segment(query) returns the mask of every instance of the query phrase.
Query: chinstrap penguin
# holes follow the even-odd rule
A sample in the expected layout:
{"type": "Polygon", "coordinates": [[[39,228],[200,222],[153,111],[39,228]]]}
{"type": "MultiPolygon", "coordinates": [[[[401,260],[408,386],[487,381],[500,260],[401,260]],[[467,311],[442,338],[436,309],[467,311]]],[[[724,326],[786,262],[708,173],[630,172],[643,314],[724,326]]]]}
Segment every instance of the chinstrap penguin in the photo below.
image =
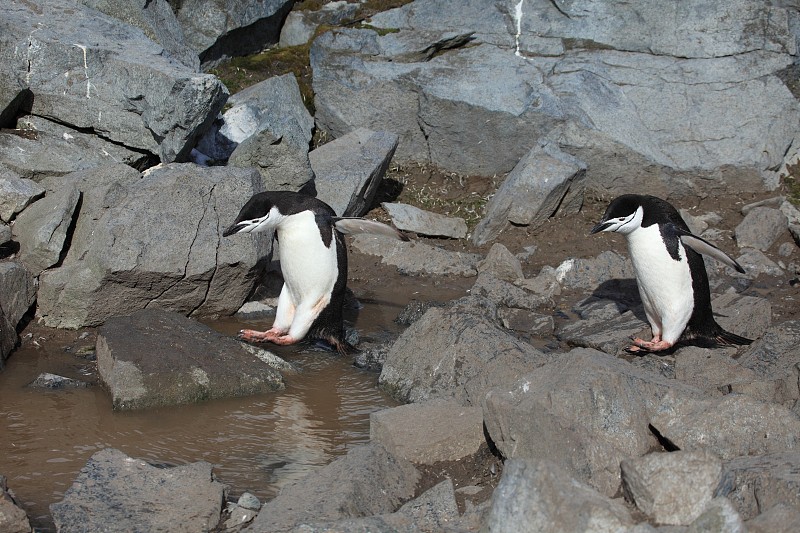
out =
{"type": "Polygon", "coordinates": [[[653,196],[627,194],[614,199],[609,205],[601,221],[591,231],[591,235],[600,232],[616,232],[625,235],[641,298],[653,337],[650,342],[634,337],[630,352],[653,352],[671,349],[679,340],[706,346],[749,344],[753,341],[724,330],[714,319],[711,306],[710,288],[702,254],[708,255],[742,273],[745,271],[736,261],[712,244],[692,234],[676,209],[666,201],[653,196]]]}
{"type": "Polygon", "coordinates": [[[244,205],[235,220],[223,233],[225,237],[238,233],[272,231],[279,244],[279,257],[284,283],[279,296],[275,320],[268,331],[241,330],[238,337],[253,342],[269,341],[281,345],[293,344],[307,337],[327,341],[342,354],[353,348],[344,340],[343,308],[347,278],[347,254],[343,233],[374,233],[387,235],[403,240],[409,240],[406,236],[394,228],[378,222],[357,218],[338,217],[333,209],[321,200],[301,193],[278,191],[257,193],[244,205]]]}

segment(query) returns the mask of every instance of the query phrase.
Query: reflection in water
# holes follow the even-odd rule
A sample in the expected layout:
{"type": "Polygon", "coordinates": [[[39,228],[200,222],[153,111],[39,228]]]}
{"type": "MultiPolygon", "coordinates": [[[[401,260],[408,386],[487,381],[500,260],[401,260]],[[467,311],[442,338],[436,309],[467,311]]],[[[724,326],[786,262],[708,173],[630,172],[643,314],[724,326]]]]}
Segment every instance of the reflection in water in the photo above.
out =
{"type": "MultiPolygon", "coordinates": [[[[204,460],[213,464],[216,478],[229,485],[232,497],[250,490],[263,501],[274,497],[281,487],[326,464],[355,445],[369,441],[369,413],[395,404],[376,388],[377,375],[354,368],[350,359],[322,352],[304,352],[298,347],[268,347],[303,369],[299,374],[285,374],[286,391],[236,399],[216,400],[200,404],[132,412],[113,412],[109,395],[99,386],[83,389],[52,391],[33,390],[25,387],[43,371],[86,380],[87,361],[65,352],[57,341],[49,341],[38,348],[28,342],[11,356],[0,376],[0,432],[3,449],[0,455],[0,469],[36,527],[53,532],[48,506],[61,499],[91,455],[105,447],[114,447],[132,457],[167,466],[204,460]]],[[[418,279],[409,279],[406,288],[396,284],[378,288],[383,292],[356,291],[364,306],[358,317],[348,316],[363,337],[398,328],[391,323],[406,303],[423,291],[431,298],[451,299],[464,293],[462,289],[451,290],[428,287],[418,279]]],[[[269,328],[269,323],[242,324],[231,321],[216,321],[212,327],[232,336],[243,327],[269,328]]],[[[74,340],[76,333],[63,334],[74,340]]]]}

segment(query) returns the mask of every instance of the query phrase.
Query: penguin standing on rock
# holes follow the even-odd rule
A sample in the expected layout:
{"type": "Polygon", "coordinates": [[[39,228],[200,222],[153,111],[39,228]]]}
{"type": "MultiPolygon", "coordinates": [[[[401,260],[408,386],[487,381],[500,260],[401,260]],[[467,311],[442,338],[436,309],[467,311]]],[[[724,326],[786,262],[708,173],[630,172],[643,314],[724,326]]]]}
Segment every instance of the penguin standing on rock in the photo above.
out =
{"type": "Polygon", "coordinates": [[[653,196],[628,194],[614,199],[607,208],[601,221],[591,230],[591,235],[602,231],[622,233],[626,237],[642,302],[654,338],[649,342],[635,337],[629,352],[654,352],[668,350],[681,340],[708,346],[749,344],[753,341],[724,330],[714,319],[711,306],[710,289],[703,259],[700,254],[706,254],[744,274],[744,269],[732,258],[710,243],[692,234],[676,209],[666,201],[653,196]]]}
{"type": "Polygon", "coordinates": [[[396,229],[381,223],[362,219],[337,217],[333,209],[321,200],[301,193],[278,191],[257,193],[245,204],[231,226],[223,232],[223,236],[272,230],[279,243],[279,257],[284,284],[279,295],[275,321],[268,331],[241,330],[238,337],[253,342],[269,341],[281,345],[294,344],[306,337],[328,341],[339,353],[345,353],[353,347],[344,339],[343,308],[347,277],[347,253],[342,233],[373,233],[387,235],[407,241],[407,237],[396,229]]]}

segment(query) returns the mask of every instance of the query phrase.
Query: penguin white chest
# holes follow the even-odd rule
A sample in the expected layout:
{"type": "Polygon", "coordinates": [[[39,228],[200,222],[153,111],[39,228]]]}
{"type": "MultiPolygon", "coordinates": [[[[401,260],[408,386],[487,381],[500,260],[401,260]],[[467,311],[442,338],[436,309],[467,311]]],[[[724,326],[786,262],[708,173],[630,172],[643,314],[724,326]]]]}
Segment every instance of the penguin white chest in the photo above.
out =
{"type": "Polygon", "coordinates": [[[630,254],[635,272],[640,293],[648,319],[655,335],[661,335],[670,342],[675,342],[681,335],[692,314],[694,306],[694,297],[691,274],[683,244],[678,241],[679,261],[671,256],[662,238],[658,225],[655,224],[647,227],[641,227],[627,235],[630,254]]]}
{"type": "Polygon", "coordinates": [[[338,275],[337,252],[335,235],[331,235],[331,241],[329,246],[323,241],[313,213],[309,210],[290,217],[281,224],[278,235],[279,256],[285,284],[295,305],[307,300],[318,300],[331,294],[338,275]]]}

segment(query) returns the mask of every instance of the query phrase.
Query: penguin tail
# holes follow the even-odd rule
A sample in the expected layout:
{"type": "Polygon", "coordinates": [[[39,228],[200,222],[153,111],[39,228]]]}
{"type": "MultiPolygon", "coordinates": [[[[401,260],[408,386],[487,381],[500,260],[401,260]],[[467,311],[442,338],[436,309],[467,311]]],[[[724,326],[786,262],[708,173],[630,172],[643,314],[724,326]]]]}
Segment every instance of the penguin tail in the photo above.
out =
{"type": "Polygon", "coordinates": [[[718,344],[723,345],[749,345],[754,341],[727,331],[719,327],[719,330],[714,337],[714,339],[718,344]]]}

